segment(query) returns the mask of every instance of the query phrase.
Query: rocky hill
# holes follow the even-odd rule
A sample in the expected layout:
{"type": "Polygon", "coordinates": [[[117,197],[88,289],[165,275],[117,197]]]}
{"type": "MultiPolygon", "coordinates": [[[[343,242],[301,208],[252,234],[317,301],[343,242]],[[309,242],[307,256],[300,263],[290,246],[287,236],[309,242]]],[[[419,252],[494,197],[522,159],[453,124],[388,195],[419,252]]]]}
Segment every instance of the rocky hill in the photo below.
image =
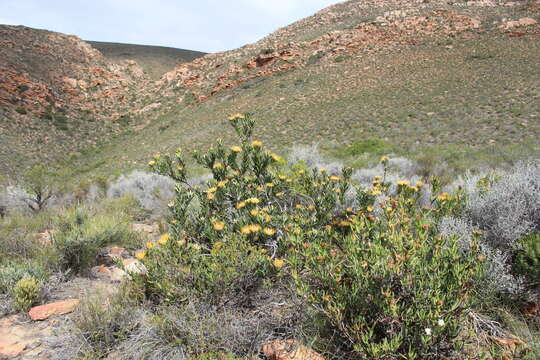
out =
{"type": "Polygon", "coordinates": [[[330,151],[338,151],[362,138],[377,139],[407,156],[420,154],[467,161],[473,158],[498,161],[540,150],[537,140],[540,136],[540,75],[536,58],[540,58],[540,4],[539,0],[517,1],[498,1],[488,0],[463,2],[402,0],[370,1],[352,0],[335,5],[277,31],[258,42],[227,52],[206,55],[176,66],[157,80],[151,79],[136,62],[119,60],[120,54],[105,57],[77,38],[43,31],[4,26],[0,34],[2,43],[0,100],[3,115],[11,120],[0,122],[0,138],[10,146],[0,148],[0,156],[11,161],[23,161],[29,153],[40,158],[71,152],[70,165],[79,171],[106,174],[144,166],[149,154],[178,147],[199,148],[217,136],[227,141],[232,136],[223,121],[229,113],[252,112],[258,120],[257,136],[283,152],[296,144],[318,143],[330,151]]]}
{"type": "Polygon", "coordinates": [[[202,52],[159,46],[152,46],[105,42],[87,41],[92,47],[98,50],[108,59],[115,62],[122,62],[126,60],[135,60],[143,69],[151,79],[157,80],[165,73],[177,66],[205,55],[206,54],[202,52]]]}

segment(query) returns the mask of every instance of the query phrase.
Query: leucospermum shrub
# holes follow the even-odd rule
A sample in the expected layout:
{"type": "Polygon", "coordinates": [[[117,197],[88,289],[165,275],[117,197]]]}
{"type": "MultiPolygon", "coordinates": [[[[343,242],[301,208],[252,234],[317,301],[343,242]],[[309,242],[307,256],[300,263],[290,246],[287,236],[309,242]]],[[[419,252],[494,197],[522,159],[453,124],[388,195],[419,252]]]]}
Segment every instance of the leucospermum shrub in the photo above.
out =
{"type": "Polygon", "coordinates": [[[22,311],[27,311],[37,300],[39,296],[40,292],[40,286],[37,280],[33,277],[30,277],[19,280],[16,284],[14,288],[14,294],[15,304],[18,309],[22,311]]]}
{"type": "MultiPolygon", "coordinates": [[[[463,195],[443,193],[437,180],[430,181],[430,206],[420,206],[426,186],[420,181],[413,184],[404,180],[391,185],[383,175],[375,179],[371,188],[364,189],[351,181],[352,169],[343,167],[341,174],[332,174],[324,169],[308,169],[302,166],[284,167],[279,156],[266,150],[260,141],[251,141],[254,123],[249,116],[239,114],[229,118],[241,140],[240,144],[227,148],[220,142],[205,153],[193,152],[194,159],[211,172],[212,178],[200,187],[188,184],[184,154],[180,149],[174,154],[156,154],[149,164],[154,171],[176,180],[175,199],[168,205],[171,211],[170,234],[165,234],[158,241],[146,243],[146,249],[136,254],[147,268],[146,274],[132,276],[143,284],[148,297],[158,302],[187,303],[194,298],[216,305],[251,305],[250,294],[264,286],[271,286],[283,277],[294,281],[297,291],[326,321],[320,337],[332,329],[340,353],[349,352],[353,358],[432,358],[449,353],[457,347],[455,340],[463,314],[469,305],[469,292],[482,267],[482,259],[475,239],[465,249],[456,237],[437,234],[436,225],[443,216],[459,216],[463,195]],[[355,208],[350,208],[346,194],[356,193],[355,208]]],[[[382,164],[385,169],[390,159],[383,157],[382,164]]]]}
{"type": "Polygon", "coordinates": [[[355,358],[384,359],[407,358],[435,358],[448,354],[459,345],[456,341],[464,313],[470,303],[470,290],[481,269],[482,260],[476,240],[472,241],[468,250],[464,253],[456,237],[444,237],[436,232],[435,226],[441,213],[449,213],[456,200],[446,193],[433,198],[433,207],[416,207],[420,190],[404,181],[398,183],[398,194],[387,198],[380,204],[383,213],[374,216],[371,196],[387,189],[384,183],[376,182],[373,189],[360,194],[359,203],[367,204],[359,212],[350,214],[333,228],[305,230],[298,226],[290,240],[294,247],[293,255],[289,257],[292,274],[299,290],[312,305],[323,313],[329,326],[334,328],[355,358]]]}
{"type": "Polygon", "coordinates": [[[288,231],[296,224],[317,228],[328,224],[338,206],[343,202],[351,171],[345,168],[342,176],[330,175],[325,171],[310,171],[300,168],[293,171],[283,170],[281,157],[265,149],[260,141],[250,141],[254,122],[249,116],[238,114],[229,119],[241,140],[240,144],[227,148],[220,142],[205,153],[193,152],[194,159],[212,173],[212,179],[202,187],[192,187],[187,183],[184,155],[180,149],[173,155],[156,154],[149,164],[154,171],[172,178],[177,182],[175,200],[169,204],[172,214],[170,239],[147,244],[147,250],[138,254],[148,268],[146,283],[149,293],[171,301],[185,299],[189,293],[195,293],[224,301],[223,296],[235,297],[251,288],[262,279],[277,273],[282,266],[288,248],[284,240],[288,231]]]}

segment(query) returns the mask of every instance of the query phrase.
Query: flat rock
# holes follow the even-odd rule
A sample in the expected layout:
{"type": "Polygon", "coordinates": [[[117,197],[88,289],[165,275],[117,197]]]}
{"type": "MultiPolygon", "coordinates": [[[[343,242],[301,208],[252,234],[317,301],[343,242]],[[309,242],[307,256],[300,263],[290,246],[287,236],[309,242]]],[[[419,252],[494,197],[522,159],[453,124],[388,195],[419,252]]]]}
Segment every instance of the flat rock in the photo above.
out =
{"type": "Polygon", "coordinates": [[[69,300],[56,302],[38,306],[32,308],[28,313],[32,320],[36,321],[39,320],[44,320],[48,318],[53,315],[61,315],[69,313],[73,311],[80,301],[79,299],[69,300]]]}
{"type": "Polygon", "coordinates": [[[0,360],[7,359],[11,359],[16,357],[21,354],[24,350],[25,349],[25,345],[24,344],[12,343],[8,340],[6,339],[0,339],[0,360]]]}
{"type": "Polygon", "coordinates": [[[262,351],[267,358],[274,360],[324,360],[324,357],[311,349],[292,339],[284,340],[280,339],[276,339],[263,344],[262,351]]]}

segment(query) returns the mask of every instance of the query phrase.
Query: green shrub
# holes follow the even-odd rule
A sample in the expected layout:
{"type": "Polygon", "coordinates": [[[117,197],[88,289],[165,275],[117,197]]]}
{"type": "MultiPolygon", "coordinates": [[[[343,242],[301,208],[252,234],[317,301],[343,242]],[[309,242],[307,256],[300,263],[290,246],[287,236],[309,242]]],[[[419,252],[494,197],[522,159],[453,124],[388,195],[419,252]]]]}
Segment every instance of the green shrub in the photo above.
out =
{"type": "Polygon", "coordinates": [[[0,294],[11,294],[17,283],[24,278],[34,278],[41,282],[46,281],[49,277],[50,273],[46,266],[37,260],[27,259],[3,259],[0,263],[0,294]]]}
{"type": "Polygon", "coordinates": [[[27,110],[23,107],[21,106],[19,106],[14,110],[18,113],[22,115],[26,115],[27,114],[27,110]]]}
{"type": "Polygon", "coordinates": [[[137,236],[128,229],[129,220],[125,215],[121,214],[95,213],[83,208],[77,208],[69,210],[58,219],[54,236],[54,245],[59,257],[59,264],[62,269],[70,269],[76,272],[83,272],[93,265],[94,265],[99,249],[111,244],[120,245],[133,245],[137,240],[137,236]]]}
{"type": "Polygon", "coordinates": [[[514,267],[517,272],[525,276],[534,282],[538,284],[540,283],[540,231],[535,233],[529,234],[517,241],[520,246],[515,257],[514,267]]]}
{"type": "MultiPolygon", "coordinates": [[[[205,153],[193,152],[194,159],[212,173],[212,178],[201,187],[194,187],[187,182],[186,163],[181,149],[174,154],[156,154],[149,164],[154,171],[173,179],[177,182],[175,199],[168,205],[171,211],[170,234],[165,234],[156,242],[147,242],[145,250],[135,254],[146,266],[147,274],[133,277],[142,284],[148,297],[157,302],[188,303],[193,299],[220,306],[252,306],[257,289],[274,286],[280,279],[292,276],[299,291],[325,321],[317,337],[334,343],[339,352],[348,351],[353,357],[388,358],[433,358],[444,356],[460,346],[456,341],[463,315],[470,305],[469,291],[482,266],[475,240],[467,249],[462,249],[457,238],[440,236],[435,229],[441,216],[459,214],[462,200],[461,192],[452,195],[440,192],[440,184],[434,179],[431,184],[433,194],[430,207],[419,207],[423,191],[423,183],[412,185],[405,181],[398,181],[396,195],[390,196],[390,190],[395,188],[383,178],[374,180],[372,189],[357,188],[351,181],[352,169],[344,168],[340,176],[330,174],[324,169],[307,170],[304,166],[281,167],[281,157],[264,150],[261,141],[249,141],[255,124],[249,116],[238,114],[229,118],[242,143],[227,149],[220,141],[205,153]],[[355,207],[348,207],[351,202],[350,195],[356,191],[355,207]]],[[[388,158],[382,158],[383,167],[388,166],[388,158]]]]}
{"type": "Polygon", "coordinates": [[[341,341],[356,357],[373,359],[416,358],[437,358],[446,354],[458,347],[456,340],[464,313],[470,304],[470,291],[472,283],[479,274],[481,265],[477,258],[480,254],[475,243],[464,253],[456,238],[441,237],[435,230],[437,214],[453,200],[447,195],[434,199],[439,209],[416,207],[419,191],[405,182],[398,183],[398,196],[388,197],[381,205],[380,214],[373,214],[372,193],[385,192],[385,186],[377,182],[371,191],[359,192],[359,204],[367,204],[363,211],[350,215],[332,227],[307,231],[297,225],[295,236],[290,239],[294,245],[294,255],[289,258],[292,273],[299,291],[311,305],[320,310],[327,320],[326,326],[332,327],[339,336],[341,341]]]}
{"type": "Polygon", "coordinates": [[[15,304],[18,309],[22,311],[26,311],[30,309],[31,306],[35,304],[40,294],[40,286],[37,280],[31,277],[21,279],[17,282],[14,288],[14,292],[15,304]]]}

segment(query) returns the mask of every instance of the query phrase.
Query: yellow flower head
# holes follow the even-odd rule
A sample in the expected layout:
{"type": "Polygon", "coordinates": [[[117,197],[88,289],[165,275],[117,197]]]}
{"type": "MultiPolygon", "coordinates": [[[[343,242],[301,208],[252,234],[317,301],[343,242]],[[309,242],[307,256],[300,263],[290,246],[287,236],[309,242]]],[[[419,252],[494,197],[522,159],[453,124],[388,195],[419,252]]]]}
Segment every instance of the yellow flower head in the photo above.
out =
{"type": "Polygon", "coordinates": [[[213,223],[213,229],[217,231],[220,231],[224,229],[225,225],[224,223],[220,221],[217,221],[213,223]]]}
{"type": "Polygon", "coordinates": [[[250,213],[252,216],[256,216],[258,215],[260,211],[257,209],[252,209],[250,212],[250,213]]]}
{"type": "Polygon", "coordinates": [[[241,209],[245,207],[246,206],[246,202],[244,201],[237,203],[236,206],[237,209],[241,209]]]}
{"type": "Polygon", "coordinates": [[[274,229],[265,227],[263,231],[265,235],[271,236],[275,235],[276,231],[274,229]]]}
{"type": "Polygon", "coordinates": [[[386,156],[382,156],[380,160],[380,162],[384,164],[388,163],[389,159],[390,158],[386,156]]]}
{"type": "Polygon", "coordinates": [[[304,206],[300,204],[296,204],[295,207],[297,209],[303,209],[304,207],[304,206]]]}
{"type": "Polygon", "coordinates": [[[266,185],[269,189],[270,188],[274,187],[274,184],[272,183],[266,183],[266,185]]]}
{"type": "Polygon", "coordinates": [[[370,205],[368,207],[367,205],[367,210],[368,212],[372,212],[374,209],[374,207],[370,205]]]}
{"type": "Polygon", "coordinates": [[[142,250],[143,251],[139,251],[135,253],[135,257],[139,260],[143,260],[144,259],[146,255],[146,251],[142,250]]]}
{"type": "Polygon", "coordinates": [[[437,196],[438,200],[442,201],[446,201],[450,200],[450,197],[448,193],[444,192],[437,196]]]}
{"type": "Polygon", "coordinates": [[[146,242],[146,244],[145,244],[148,249],[150,249],[154,248],[155,244],[152,242],[146,242]]]}
{"type": "Polygon", "coordinates": [[[214,193],[218,190],[217,187],[212,187],[208,189],[207,192],[210,193],[214,193]]]}
{"type": "Polygon", "coordinates": [[[147,165],[152,166],[156,164],[156,161],[152,160],[147,163],[149,164],[147,165]]]}
{"type": "Polygon", "coordinates": [[[263,145],[264,144],[260,141],[256,140],[254,141],[250,144],[254,147],[262,147],[263,145]]]}
{"type": "Polygon", "coordinates": [[[232,115],[227,118],[231,121],[233,121],[239,119],[244,119],[246,115],[239,113],[232,115]]]}
{"type": "Polygon", "coordinates": [[[270,155],[274,161],[279,162],[283,161],[283,158],[280,156],[274,153],[271,153],[270,155]]]}
{"type": "Polygon", "coordinates": [[[215,193],[208,193],[207,195],[207,199],[209,200],[213,200],[215,197],[215,193]]]}
{"type": "Polygon", "coordinates": [[[325,173],[327,170],[325,168],[321,168],[318,170],[322,173],[325,173]]]}
{"type": "Polygon", "coordinates": [[[239,146],[233,146],[230,148],[232,152],[238,153],[242,152],[242,148],[239,146]]]}
{"type": "Polygon", "coordinates": [[[223,164],[219,162],[218,162],[213,165],[213,169],[219,169],[223,168],[223,164]]]}
{"type": "Polygon", "coordinates": [[[421,188],[425,185],[424,184],[422,181],[417,181],[416,183],[416,187],[421,188]]]}
{"type": "Polygon", "coordinates": [[[259,204],[260,202],[261,201],[257,198],[250,198],[245,201],[248,203],[255,204],[259,204]]]}
{"type": "Polygon", "coordinates": [[[313,205],[309,205],[311,206],[308,206],[308,210],[313,211],[317,208],[313,205]]]}
{"type": "Polygon", "coordinates": [[[179,165],[177,165],[176,169],[179,171],[181,171],[185,168],[183,166],[179,165]]]}
{"type": "Polygon", "coordinates": [[[257,190],[260,191],[264,191],[264,187],[262,185],[258,185],[260,186],[257,186],[257,190]]]}
{"type": "Polygon", "coordinates": [[[250,225],[247,225],[243,226],[240,230],[241,234],[245,235],[249,235],[251,232],[250,225]]]}
{"type": "Polygon", "coordinates": [[[341,179],[337,176],[334,176],[334,175],[330,177],[330,180],[333,181],[338,181],[341,179]]]}
{"type": "Polygon", "coordinates": [[[217,183],[217,187],[220,188],[224,187],[227,183],[227,181],[220,181],[217,183]]]}
{"type": "Polygon", "coordinates": [[[162,156],[158,153],[157,153],[153,155],[153,158],[157,160],[158,159],[162,156]]]}
{"type": "Polygon", "coordinates": [[[410,183],[410,181],[406,180],[399,180],[398,182],[397,180],[397,185],[400,186],[408,186],[410,183]]]}
{"type": "Polygon", "coordinates": [[[218,241],[214,244],[213,248],[216,250],[219,250],[224,244],[223,242],[219,241],[218,241]]]}
{"type": "Polygon", "coordinates": [[[166,233],[166,234],[161,235],[158,241],[159,244],[162,245],[166,245],[170,238],[170,234],[166,233]]]}
{"type": "Polygon", "coordinates": [[[273,261],[273,265],[277,268],[281,268],[285,265],[285,261],[282,259],[276,259],[273,261]]]}
{"type": "Polygon", "coordinates": [[[249,225],[250,232],[252,233],[256,233],[260,231],[261,230],[261,226],[257,224],[251,224],[253,225],[249,225]]]}

